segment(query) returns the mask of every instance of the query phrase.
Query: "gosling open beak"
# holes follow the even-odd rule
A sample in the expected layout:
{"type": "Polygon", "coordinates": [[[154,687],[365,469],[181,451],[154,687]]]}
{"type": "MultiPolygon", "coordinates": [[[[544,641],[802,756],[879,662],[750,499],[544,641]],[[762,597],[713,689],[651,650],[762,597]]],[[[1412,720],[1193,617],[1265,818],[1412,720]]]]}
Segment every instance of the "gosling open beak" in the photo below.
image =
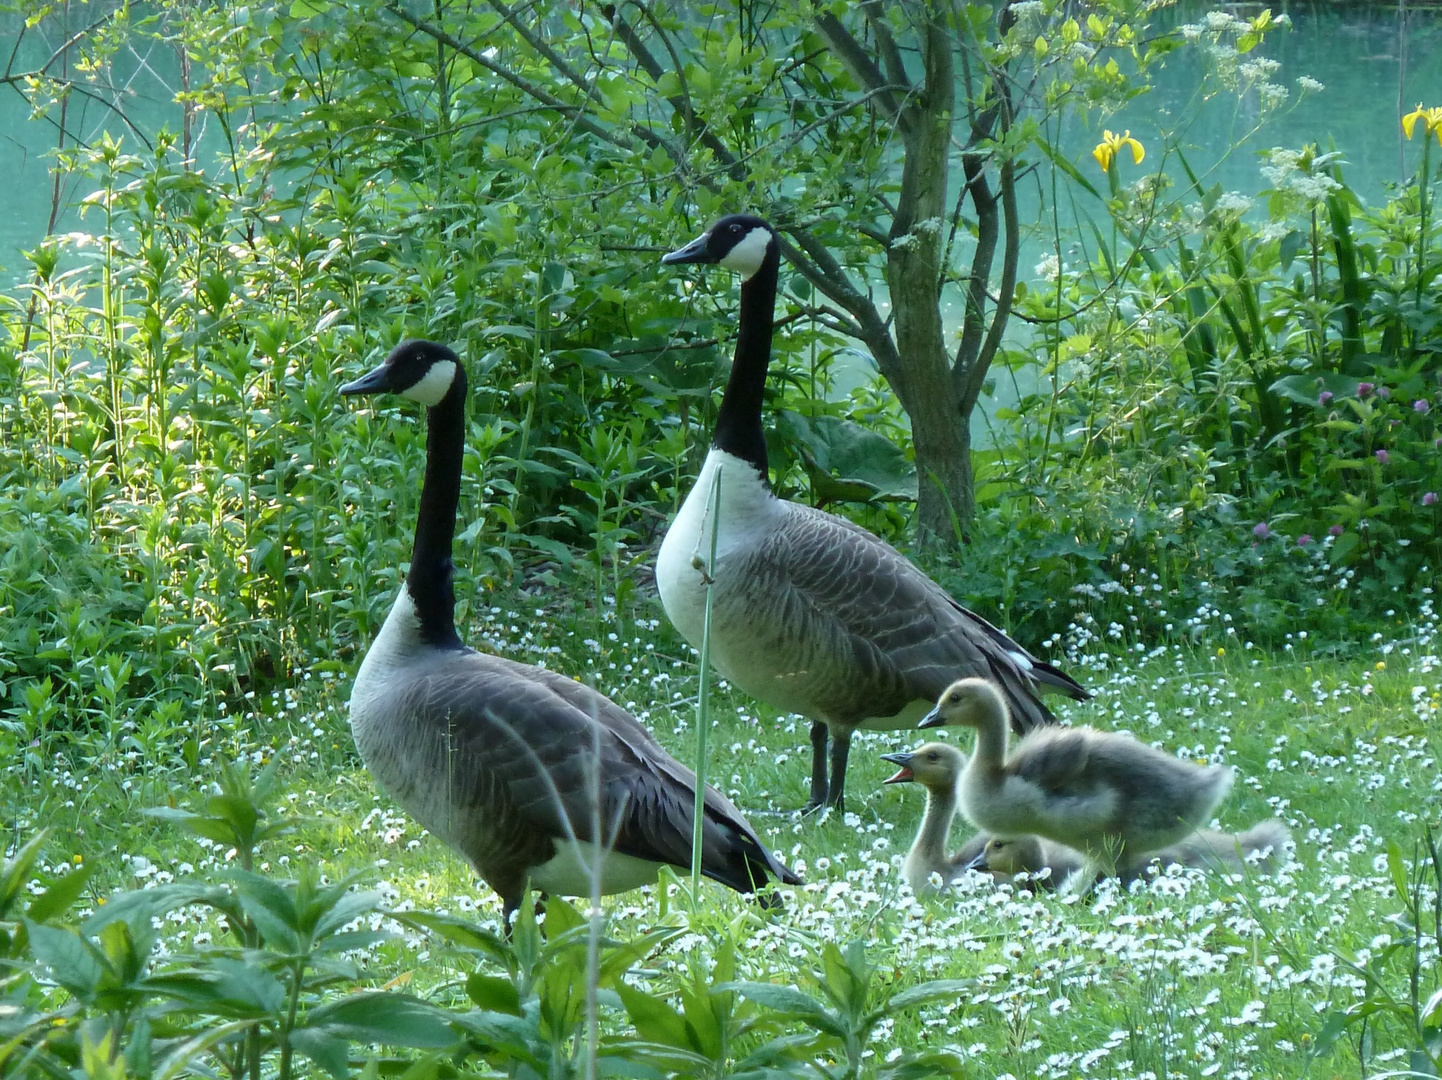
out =
{"type": "Polygon", "coordinates": [[[707,246],[710,240],[711,234],[709,230],[679,250],[663,255],[661,262],[666,265],[693,263],[713,263],[717,261],[707,250],[707,246]]]}
{"type": "Polygon", "coordinates": [[[938,704],[922,717],[918,724],[918,728],[927,728],[945,726],[946,723],[941,714],[940,705],[938,704]]]}
{"type": "Polygon", "coordinates": [[[386,391],[389,387],[390,369],[386,364],[382,364],[365,375],[344,384],[339,389],[339,393],[344,396],[352,396],[386,391]]]}
{"type": "Polygon", "coordinates": [[[910,766],[914,755],[906,752],[881,755],[881,759],[900,766],[897,772],[882,783],[887,784],[913,782],[915,778],[910,766]]]}
{"type": "Polygon", "coordinates": [[[965,869],[970,870],[975,870],[979,872],[989,872],[990,868],[986,858],[985,849],[966,864],[965,869]]]}

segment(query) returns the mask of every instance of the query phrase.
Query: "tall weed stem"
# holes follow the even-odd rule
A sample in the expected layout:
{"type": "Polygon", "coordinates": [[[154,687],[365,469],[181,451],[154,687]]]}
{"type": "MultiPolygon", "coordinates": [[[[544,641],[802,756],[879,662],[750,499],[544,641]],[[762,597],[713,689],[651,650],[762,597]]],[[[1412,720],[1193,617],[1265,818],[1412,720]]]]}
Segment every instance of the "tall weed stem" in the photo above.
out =
{"type": "MultiPolygon", "coordinates": [[[[713,483],[709,516],[711,525],[710,545],[704,568],[705,594],[702,641],[700,649],[695,772],[695,792],[692,847],[692,887],[693,901],[698,893],[701,873],[708,734],[709,730],[710,650],[714,600],[714,576],[719,528],[719,513],[722,473],[718,467],[713,483]]],[[[700,556],[692,556],[699,564],[700,556]]]]}

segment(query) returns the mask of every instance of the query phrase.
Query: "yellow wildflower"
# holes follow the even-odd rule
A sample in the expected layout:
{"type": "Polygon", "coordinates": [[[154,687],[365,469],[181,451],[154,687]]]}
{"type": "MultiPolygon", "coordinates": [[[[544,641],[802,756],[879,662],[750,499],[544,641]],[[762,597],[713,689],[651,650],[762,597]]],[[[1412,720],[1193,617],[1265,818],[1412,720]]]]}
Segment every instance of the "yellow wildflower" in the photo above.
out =
{"type": "Polygon", "coordinates": [[[1133,157],[1134,164],[1140,164],[1145,157],[1145,150],[1141,143],[1130,136],[1129,129],[1119,136],[1109,130],[1104,130],[1104,139],[1093,149],[1093,156],[1103,170],[1109,170],[1118,151],[1125,147],[1129,147],[1133,157]]]}
{"type": "Polygon", "coordinates": [[[1386,669],[1386,661],[1377,661],[1374,668],[1377,671],[1382,671],[1386,669]]]}
{"type": "Polygon", "coordinates": [[[1419,103],[1414,111],[1404,116],[1401,121],[1404,133],[1408,141],[1412,139],[1416,125],[1419,120],[1423,123],[1423,134],[1430,132],[1436,136],[1440,145],[1442,145],[1442,107],[1425,108],[1419,103]]]}

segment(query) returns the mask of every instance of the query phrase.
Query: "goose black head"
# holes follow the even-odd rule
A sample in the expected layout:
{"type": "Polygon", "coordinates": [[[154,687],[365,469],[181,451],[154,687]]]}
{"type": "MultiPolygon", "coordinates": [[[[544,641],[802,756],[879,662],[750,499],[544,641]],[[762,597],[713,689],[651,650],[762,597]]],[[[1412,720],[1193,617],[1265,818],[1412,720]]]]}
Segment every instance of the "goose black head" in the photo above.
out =
{"type": "Polygon", "coordinates": [[[739,273],[744,281],[751,278],[760,268],[777,241],[774,231],[763,219],[752,215],[737,214],[724,217],[699,237],[684,247],[663,257],[662,262],[667,265],[689,263],[718,264],[739,273]]]}
{"type": "Polygon", "coordinates": [[[412,339],[401,342],[391,351],[380,365],[365,375],[341,386],[339,392],[345,396],[382,393],[393,393],[410,398],[428,406],[435,406],[444,398],[458,378],[463,377],[459,356],[447,346],[426,340],[412,339]]]}

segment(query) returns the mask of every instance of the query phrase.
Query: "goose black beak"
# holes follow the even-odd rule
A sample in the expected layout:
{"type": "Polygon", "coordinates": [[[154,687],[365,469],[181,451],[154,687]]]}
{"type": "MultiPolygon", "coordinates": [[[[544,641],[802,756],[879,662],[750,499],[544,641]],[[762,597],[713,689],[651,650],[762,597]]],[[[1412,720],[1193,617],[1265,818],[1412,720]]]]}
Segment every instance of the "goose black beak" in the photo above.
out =
{"type": "Polygon", "coordinates": [[[709,230],[679,250],[663,255],[661,262],[666,265],[693,263],[713,263],[717,261],[707,250],[711,235],[709,230]]]}
{"type": "Polygon", "coordinates": [[[352,396],[386,391],[389,387],[390,368],[383,363],[365,375],[344,384],[339,389],[339,393],[344,396],[352,396]]]}
{"type": "Polygon", "coordinates": [[[990,868],[986,858],[986,854],[985,849],[966,864],[965,869],[974,870],[981,872],[988,872],[990,868]]]}
{"type": "Polygon", "coordinates": [[[915,778],[909,764],[915,755],[905,752],[881,755],[882,760],[890,762],[899,766],[898,772],[884,781],[885,784],[912,782],[915,778]]]}
{"type": "Polygon", "coordinates": [[[918,723],[918,728],[927,728],[945,726],[946,722],[944,718],[941,714],[940,706],[933,707],[927,714],[926,713],[918,723]]]}

